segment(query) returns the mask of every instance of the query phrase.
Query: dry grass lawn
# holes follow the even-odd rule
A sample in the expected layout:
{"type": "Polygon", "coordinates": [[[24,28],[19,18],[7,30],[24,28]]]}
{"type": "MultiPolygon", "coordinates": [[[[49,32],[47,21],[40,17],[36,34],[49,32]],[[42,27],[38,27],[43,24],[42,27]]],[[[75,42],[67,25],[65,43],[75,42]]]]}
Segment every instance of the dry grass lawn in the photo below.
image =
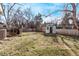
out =
{"type": "Polygon", "coordinates": [[[50,36],[44,36],[43,33],[39,32],[26,32],[24,33],[23,33],[17,36],[12,37],[8,37],[8,38],[4,40],[0,40],[0,55],[5,56],[9,56],[7,55],[12,56],[67,56],[70,55],[68,56],[73,55],[79,55],[79,37],[73,37],[60,35],[52,36],[54,35],[50,36]]]}

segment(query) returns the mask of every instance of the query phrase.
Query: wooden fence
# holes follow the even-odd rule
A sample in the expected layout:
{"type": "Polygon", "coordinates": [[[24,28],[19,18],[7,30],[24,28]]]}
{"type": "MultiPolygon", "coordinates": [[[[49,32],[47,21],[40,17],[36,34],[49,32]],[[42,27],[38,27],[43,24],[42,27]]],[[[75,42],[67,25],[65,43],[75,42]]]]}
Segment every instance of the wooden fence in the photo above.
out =
{"type": "Polygon", "coordinates": [[[5,39],[7,35],[6,29],[0,29],[0,39],[5,39]]]}
{"type": "Polygon", "coordinates": [[[68,35],[72,35],[79,36],[79,31],[75,29],[56,29],[56,33],[59,34],[68,35]]]}

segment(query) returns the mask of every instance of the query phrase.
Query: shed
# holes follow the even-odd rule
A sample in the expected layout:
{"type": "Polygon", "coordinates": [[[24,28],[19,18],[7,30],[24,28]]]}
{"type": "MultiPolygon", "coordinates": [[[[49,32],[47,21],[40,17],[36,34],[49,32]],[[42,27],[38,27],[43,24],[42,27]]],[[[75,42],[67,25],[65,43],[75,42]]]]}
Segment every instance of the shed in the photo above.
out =
{"type": "Polygon", "coordinates": [[[48,34],[55,34],[56,32],[56,26],[54,24],[50,23],[46,23],[45,29],[45,33],[48,34]]]}

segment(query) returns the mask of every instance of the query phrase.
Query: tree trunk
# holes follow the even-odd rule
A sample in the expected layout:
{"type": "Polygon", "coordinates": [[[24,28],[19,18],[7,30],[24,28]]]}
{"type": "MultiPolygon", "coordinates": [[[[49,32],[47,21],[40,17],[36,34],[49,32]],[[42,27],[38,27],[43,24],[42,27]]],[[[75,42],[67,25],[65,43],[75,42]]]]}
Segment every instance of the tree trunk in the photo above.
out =
{"type": "Polygon", "coordinates": [[[71,3],[73,10],[73,20],[74,28],[77,29],[78,29],[78,27],[76,19],[76,7],[75,3],[71,3]]]}

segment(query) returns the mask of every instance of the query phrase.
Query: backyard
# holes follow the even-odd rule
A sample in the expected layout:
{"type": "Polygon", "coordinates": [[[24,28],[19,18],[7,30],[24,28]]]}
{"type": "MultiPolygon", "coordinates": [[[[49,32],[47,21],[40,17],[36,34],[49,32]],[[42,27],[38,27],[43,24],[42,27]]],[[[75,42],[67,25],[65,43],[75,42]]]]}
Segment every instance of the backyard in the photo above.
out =
{"type": "Polygon", "coordinates": [[[0,40],[0,55],[5,56],[9,56],[7,55],[12,56],[63,56],[64,55],[68,56],[71,55],[69,56],[74,55],[79,55],[79,37],[73,37],[69,36],[59,35],[45,36],[44,33],[40,32],[24,32],[19,35],[11,37],[7,37],[6,39],[2,40],[0,40]]]}

